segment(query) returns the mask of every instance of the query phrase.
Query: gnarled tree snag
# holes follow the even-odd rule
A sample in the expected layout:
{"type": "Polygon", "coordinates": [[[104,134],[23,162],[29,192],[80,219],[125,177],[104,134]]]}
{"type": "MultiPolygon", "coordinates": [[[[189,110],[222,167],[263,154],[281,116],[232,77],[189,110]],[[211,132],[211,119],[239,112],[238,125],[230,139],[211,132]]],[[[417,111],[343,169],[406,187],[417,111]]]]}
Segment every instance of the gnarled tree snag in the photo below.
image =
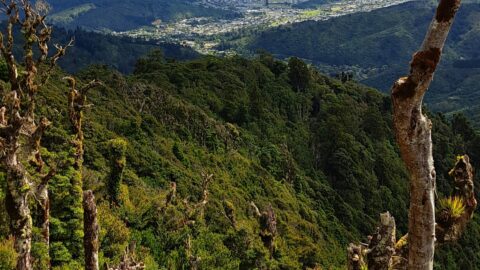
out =
{"type": "MultiPolygon", "coordinates": [[[[447,203],[440,203],[439,213],[436,217],[436,224],[435,231],[436,237],[435,248],[447,242],[453,242],[459,239],[469,221],[473,218],[473,214],[477,206],[477,202],[474,196],[473,170],[468,155],[463,156],[459,156],[454,168],[450,171],[450,175],[453,177],[455,188],[450,197],[445,199],[447,203]]],[[[405,270],[408,268],[409,254],[409,238],[408,233],[397,241],[395,239],[395,222],[388,212],[381,215],[381,224],[375,235],[369,238],[369,243],[360,245],[350,244],[347,250],[348,254],[348,270],[360,269],[364,266],[368,266],[368,269],[380,269],[405,270]]]]}
{"type": "Polygon", "coordinates": [[[43,240],[47,247],[49,247],[50,241],[50,232],[49,228],[50,224],[50,201],[48,189],[48,184],[51,179],[56,175],[56,168],[51,168],[48,174],[42,177],[41,181],[37,187],[34,196],[41,208],[40,208],[42,220],[41,229],[43,240]]]}
{"type": "Polygon", "coordinates": [[[391,268],[395,251],[396,235],[396,228],[395,219],[391,216],[389,212],[387,212],[380,215],[380,225],[377,229],[377,231],[374,235],[369,237],[369,243],[356,245],[351,243],[347,250],[348,254],[348,259],[347,261],[349,270],[365,269],[368,265],[368,269],[373,270],[387,270],[391,268]]]}
{"type": "MultiPolygon", "coordinates": [[[[65,77],[64,79],[68,82],[70,89],[68,97],[68,103],[69,117],[74,135],[72,139],[72,144],[75,149],[73,166],[75,170],[75,174],[71,177],[72,188],[70,191],[75,200],[71,204],[72,207],[77,208],[83,208],[84,214],[75,214],[74,218],[78,220],[85,218],[85,211],[89,211],[89,209],[85,209],[86,205],[82,202],[83,190],[83,178],[82,173],[83,165],[84,145],[83,147],[84,137],[82,127],[83,115],[83,111],[87,105],[86,104],[88,91],[93,88],[102,84],[98,81],[94,80],[79,90],[76,87],[76,80],[72,77],[65,77]]],[[[81,252],[81,244],[80,241],[76,247],[76,253],[81,252]]],[[[84,238],[83,249],[85,252],[86,245],[92,245],[85,242],[89,239],[84,238]]],[[[82,230],[81,222],[80,224],[76,224],[76,229],[82,230]]],[[[84,232],[84,236],[90,232],[84,230],[87,228],[83,225],[84,232]]],[[[57,54],[52,57],[57,57],[57,54]]],[[[52,61],[56,61],[54,58],[52,61]]]]}
{"type": "Polygon", "coordinates": [[[366,246],[362,245],[356,245],[352,243],[351,243],[347,249],[347,269],[350,270],[360,270],[366,266],[366,264],[364,260],[364,255],[366,251],[366,246]]]}
{"type": "Polygon", "coordinates": [[[97,219],[97,211],[94,194],[91,190],[83,192],[84,225],[84,241],[85,263],[85,270],[99,270],[98,250],[99,252],[99,227],[97,219]]]}
{"type": "Polygon", "coordinates": [[[83,111],[88,105],[86,104],[88,91],[103,84],[100,81],[94,80],[89,83],[85,86],[79,90],[76,87],[76,80],[72,77],[65,77],[64,79],[67,81],[70,88],[70,91],[68,99],[69,112],[69,116],[73,131],[77,135],[73,142],[76,149],[75,158],[75,163],[74,165],[77,170],[81,168],[83,164],[83,158],[84,148],[83,146],[84,136],[82,128],[83,118],[83,111]]]}
{"type": "Polygon", "coordinates": [[[250,209],[251,213],[258,219],[260,226],[260,231],[259,235],[265,247],[269,249],[270,257],[272,257],[275,250],[275,239],[277,235],[277,222],[275,213],[273,208],[271,204],[268,205],[265,210],[261,212],[257,206],[254,202],[250,202],[250,209]]]}
{"type": "Polygon", "coordinates": [[[268,248],[270,253],[270,257],[272,258],[275,251],[275,239],[277,235],[277,222],[275,213],[271,204],[261,213],[261,215],[259,219],[260,223],[260,236],[264,245],[268,248]]]}
{"type": "Polygon", "coordinates": [[[201,261],[201,258],[193,254],[192,247],[191,237],[189,234],[185,242],[185,246],[186,254],[189,264],[189,270],[197,270],[199,269],[199,265],[201,261]]]}
{"type": "MultiPolygon", "coordinates": [[[[51,65],[49,69],[43,68],[42,62],[48,59],[48,43],[51,33],[51,28],[45,25],[45,16],[33,7],[28,0],[0,0],[0,5],[4,5],[1,13],[6,15],[7,24],[5,34],[0,33],[0,52],[7,65],[9,90],[2,98],[0,108],[0,161],[2,169],[6,172],[7,185],[6,200],[7,211],[10,217],[12,233],[15,238],[15,248],[18,254],[17,269],[32,269],[31,257],[32,231],[32,220],[29,202],[30,197],[34,196],[39,203],[43,212],[42,231],[46,243],[49,243],[49,210],[48,181],[53,177],[54,169],[45,175],[43,171],[45,166],[40,153],[41,140],[43,133],[50,123],[46,118],[38,119],[35,115],[36,95],[40,88],[47,80],[56,62],[55,57],[51,58],[51,65]],[[19,26],[24,36],[23,50],[24,60],[22,65],[24,69],[20,74],[13,52],[15,45],[13,30],[15,26],[19,26]],[[38,60],[34,60],[34,47],[38,47],[40,54],[38,60]],[[29,172],[26,164],[31,164],[37,172],[29,172]]],[[[57,54],[57,61],[65,52],[66,46],[61,54],[57,54]]]]}
{"type": "Polygon", "coordinates": [[[396,228],[395,219],[391,216],[389,212],[387,212],[380,215],[380,225],[377,232],[373,235],[368,246],[368,250],[369,254],[367,264],[368,262],[368,269],[373,270],[388,270],[390,265],[392,264],[392,257],[394,253],[395,249],[396,237],[396,228]]]}
{"type": "Polygon", "coordinates": [[[127,247],[124,252],[124,254],[122,257],[121,261],[118,266],[111,267],[107,265],[105,266],[105,270],[144,270],[145,268],[145,263],[136,261],[134,254],[135,253],[134,251],[135,245],[133,245],[132,248],[127,247]]]}
{"type": "Polygon", "coordinates": [[[414,55],[409,76],[401,78],[395,83],[392,89],[393,111],[393,117],[394,127],[402,158],[410,175],[410,197],[408,245],[409,249],[408,262],[408,269],[433,269],[433,264],[435,240],[435,210],[434,197],[436,174],[433,162],[431,132],[431,122],[422,112],[422,104],[423,98],[433,78],[434,73],[441,57],[441,53],[455,16],[460,4],[461,0],[441,0],[439,4],[434,18],[430,26],[420,50],[414,55]]]}
{"type": "Polygon", "coordinates": [[[458,240],[468,223],[472,218],[477,206],[477,202],[474,195],[474,181],[473,169],[470,163],[470,158],[466,155],[459,157],[454,168],[450,172],[450,176],[454,177],[454,182],[455,188],[451,196],[452,201],[456,200],[461,205],[456,205],[463,210],[460,215],[454,215],[450,209],[441,209],[437,217],[436,232],[437,244],[441,244],[458,240]]]}

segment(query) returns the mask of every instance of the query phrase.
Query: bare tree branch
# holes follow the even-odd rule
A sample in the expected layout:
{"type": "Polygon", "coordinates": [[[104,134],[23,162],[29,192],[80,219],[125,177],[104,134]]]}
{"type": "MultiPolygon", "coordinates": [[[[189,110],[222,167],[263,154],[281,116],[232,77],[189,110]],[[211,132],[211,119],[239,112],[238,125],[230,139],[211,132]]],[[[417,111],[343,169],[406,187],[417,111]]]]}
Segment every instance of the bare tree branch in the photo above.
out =
{"type": "Polygon", "coordinates": [[[51,37],[51,28],[45,24],[45,15],[40,15],[40,8],[34,8],[28,0],[0,0],[0,3],[3,7],[2,11],[7,17],[5,36],[0,32],[0,52],[6,63],[9,75],[7,83],[11,86],[9,92],[4,95],[0,112],[0,156],[1,168],[5,170],[7,182],[7,194],[6,198],[7,210],[11,220],[12,232],[15,238],[15,248],[18,254],[17,269],[26,270],[32,269],[31,255],[32,231],[32,220],[29,203],[31,195],[39,204],[43,215],[42,230],[45,241],[48,246],[49,238],[49,208],[48,181],[55,175],[55,170],[51,168],[49,174],[43,175],[44,163],[41,156],[41,141],[43,134],[51,123],[46,117],[35,117],[36,105],[36,95],[43,84],[59,58],[65,54],[66,47],[60,47],[50,62],[50,66],[46,72],[41,64],[48,58],[48,43],[51,37]],[[20,27],[24,36],[23,50],[24,56],[23,71],[19,73],[17,63],[13,53],[15,43],[13,31],[14,27],[20,27]],[[23,166],[28,162],[34,166],[37,172],[33,175],[23,166]],[[35,45],[40,49],[40,57],[36,60],[34,54],[35,45]]]}

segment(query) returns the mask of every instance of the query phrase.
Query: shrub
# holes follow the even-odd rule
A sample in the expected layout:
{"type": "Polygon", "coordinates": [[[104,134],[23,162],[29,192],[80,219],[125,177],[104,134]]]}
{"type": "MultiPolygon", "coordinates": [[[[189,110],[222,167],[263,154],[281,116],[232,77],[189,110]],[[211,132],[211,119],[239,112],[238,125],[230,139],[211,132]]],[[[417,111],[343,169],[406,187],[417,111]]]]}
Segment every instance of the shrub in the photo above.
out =
{"type": "Polygon", "coordinates": [[[15,269],[16,266],[17,254],[14,249],[14,243],[13,238],[10,238],[0,241],[0,270],[10,270],[15,269]]]}

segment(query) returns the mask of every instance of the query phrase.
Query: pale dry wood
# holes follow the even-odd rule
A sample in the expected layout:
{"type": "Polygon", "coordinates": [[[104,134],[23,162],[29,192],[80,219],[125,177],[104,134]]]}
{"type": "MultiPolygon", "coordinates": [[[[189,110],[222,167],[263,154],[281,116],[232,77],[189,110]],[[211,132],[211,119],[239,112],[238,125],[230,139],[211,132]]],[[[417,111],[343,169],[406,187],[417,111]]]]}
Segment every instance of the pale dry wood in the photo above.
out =
{"type": "Polygon", "coordinates": [[[410,175],[410,199],[408,244],[409,242],[408,269],[433,269],[433,264],[435,241],[435,212],[434,199],[436,174],[433,162],[431,132],[432,126],[431,121],[422,113],[422,104],[423,98],[432,81],[434,73],[441,57],[442,50],[457,11],[460,5],[461,0],[441,0],[439,4],[434,18],[430,26],[420,50],[413,57],[409,77],[400,78],[392,88],[393,112],[394,127],[402,158],[410,175]]]}
{"type": "Polygon", "coordinates": [[[84,225],[84,241],[85,263],[85,270],[99,270],[99,260],[98,256],[99,246],[99,227],[97,217],[97,209],[93,192],[90,190],[83,192],[84,225]]]}
{"type": "MultiPolygon", "coordinates": [[[[409,232],[394,245],[395,241],[394,235],[386,241],[383,235],[381,241],[375,241],[375,236],[371,239],[367,250],[363,250],[361,246],[351,245],[349,249],[349,267],[352,269],[360,267],[359,262],[367,261],[368,267],[374,269],[395,269],[426,270],[433,269],[433,261],[436,242],[436,229],[435,208],[435,188],[436,174],[433,162],[431,133],[432,129],[432,122],[422,113],[422,105],[424,96],[432,81],[436,68],[440,61],[443,48],[456,14],[460,6],[461,0],[440,0],[434,17],[421,47],[414,55],[410,65],[410,75],[399,79],[392,88],[393,116],[394,128],[402,159],[405,163],[410,176],[410,191],[409,232]],[[384,267],[377,267],[376,262],[385,262],[384,267]]],[[[468,200],[475,210],[476,202],[473,196],[473,184],[464,179],[455,181],[463,183],[467,190],[471,190],[468,200]]],[[[463,230],[464,226],[471,219],[471,211],[462,219],[459,232],[463,230]]],[[[395,226],[393,222],[393,231],[395,226]]]]}
{"type": "Polygon", "coordinates": [[[389,270],[392,264],[395,251],[396,237],[396,227],[395,220],[388,211],[380,215],[380,223],[375,234],[373,236],[369,236],[369,243],[356,245],[351,243],[347,250],[348,255],[347,264],[349,270],[365,269],[368,265],[368,270],[389,270]]]}
{"type": "Polygon", "coordinates": [[[105,265],[105,270],[144,270],[146,265],[142,262],[138,262],[135,257],[135,245],[133,242],[130,246],[126,248],[123,255],[120,263],[116,266],[111,267],[107,265],[105,265]]]}
{"type": "MultiPolygon", "coordinates": [[[[40,205],[42,221],[42,232],[45,243],[49,245],[49,205],[48,182],[55,174],[51,167],[49,174],[44,174],[45,163],[42,159],[40,152],[41,141],[43,133],[51,123],[44,117],[38,118],[35,114],[37,93],[51,71],[42,68],[42,61],[48,59],[48,44],[51,34],[51,29],[45,23],[45,16],[40,14],[27,0],[0,0],[0,4],[7,21],[5,34],[0,33],[0,52],[6,63],[8,71],[8,92],[2,97],[0,113],[0,161],[6,174],[7,184],[6,204],[11,223],[12,233],[15,239],[15,248],[18,254],[17,269],[32,269],[31,255],[32,233],[32,220],[29,199],[33,196],[40,205]],[[16,45],[13,30],[16,26],[20,27],[24,35],[23,50],[24,57],[22,73],[18,69],[18,64],[12,51],[16,45]],[[34,59],[34,46],[39,48],[40,55],[38,60],[34,59]],[[36,169],[35,173],[28,172],[25,166],[29,163],[36,169]]],[[[57,59],[64,54],[57,54],[57,59]]],[[[51,64],[52,69],[56,61],[51,64]]]]}

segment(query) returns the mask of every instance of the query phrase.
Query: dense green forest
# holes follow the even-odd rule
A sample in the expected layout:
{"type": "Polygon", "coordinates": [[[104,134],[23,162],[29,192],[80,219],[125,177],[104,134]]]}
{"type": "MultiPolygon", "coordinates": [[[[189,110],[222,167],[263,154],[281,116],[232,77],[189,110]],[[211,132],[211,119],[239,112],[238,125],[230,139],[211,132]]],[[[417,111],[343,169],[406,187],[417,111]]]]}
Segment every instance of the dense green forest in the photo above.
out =
{"type": "MultiPolygon", "coordinates": [[[[429,1],[415,1],[369,12],[353,14],[318,22],[310,21],[278,27],[258,33],[254,32],[247,37],[243,36],[232,40],[226,39],[221,46],[228,49],[230,45],[236,50],[253,53],[260,49],[264,49],[272,53],[278,58],[285,59],[291,56],[297,56],[317,66],[326,73],[333,75],[343,72],[353,72],[356,80],[386,92],[390,90],[391,82],[406,74],[408,65],[412,54],[422,41],[425,32],[434,13],[434,4],[429,1]]],[[[477,82],[480,75],[480,57],[478,49],[480,34],[478,23],[480,16],[480,6],[476,0],[466,2],[462,5],[446,45],[445,54],[434,81],[427,95],[426,102],[431,110],[443,112],[450,115],[460,112],[465,114],[477,124],[480,119],[480,89],[477,82]]]]}
{"type": "MultiPolygon", "coordinates": [[[[98,78],[106,85],[91,92],[85,118],[85,155],[83,188],[94,190],[99,208],[101,263],[118,262],[126,246],[133,242],[137,244],[137,256],[145,262],[148,269],[187,269],[191,257],[199,258],[200,269],[305,269],[317,266],[327,269],[343,269],[346,258],[345,248],[350,241],[358,241],[374,231],[379,213],[389,210],[396,218],[400,235],[406,232],[408,201],[408,176],[399,155],[392,131],[390,97],[351,81],[330,78],[296,58],[291,58],[287,63],[276,60],[269,54],[262,54],[254,59],[205,57],[187,61],[168,61],[160,51],[155,51],[136,62],[134,74],[126,76],[106,66],[93,66],[76,74],[81,84],[98,78]],[[273,239],[274,248],[271,255],[261,224],[252,212],[251,201],[262,211],[272,205],[277,218],[277,232],[273,239]],[[201,201],[203,180],[207,174],[213,174],[208,204],[198,214],[191,205],[201,201]],[[172,199],[171,182],[176,183],[178,194],[172,199]]],[[[39,110],[55,123],[44,135],[42,154],[47,159],[65,161],[51,183],[51,258],[54,269],[80,269],[82,262],[82,218],[77,196],[67,109],[67,85],[60,79],[66,74],[59,69],[40,93],[39,110]]],[[[463,115],[457,115],[450,120],[440,114],[434,114],[434,151],[439,195],[451,193],[452,185],[448,174],[458,154],[469,153],[477,169],[480,165],[480,138],[463,115]]],[[[437,252],[436,269],[475,269],[480,263],[479,249],[480,225],[476,216],[459,243],[441,247],[437,252]]],[[[0,202],[0,266],[9,270],[14,262],[4,205],[0,202]]],[[[44,269],[45,248],[39,242],[39,231],[35,231],[33,251],[37,269],[44,269]]],[[[0,201],[4,200],[5,177],[0,177],[0,201]]]]}
{"type": "Polygon", "coordinates": [[[108,65],[123,73],[129,73],[133,72],[136,61],[142,56],[155,49],[161,49],[167,59],[184,60],[193,59],[199,57],[198,53],[189,47],[171,43],[160,43],[156,41],[148,41],[126,37],[120,37],[92,32],[83,30],[79,28],[70,31],[59,28],[55,28],[53,35],[54,42],[65,45],[72,36],[75,41],[74,45],[69,51],[68,57],[64,58],[59,61],[59,65],[65,70],[69,72],[76,72],[92,64],[99,64],[108,65]]]}

